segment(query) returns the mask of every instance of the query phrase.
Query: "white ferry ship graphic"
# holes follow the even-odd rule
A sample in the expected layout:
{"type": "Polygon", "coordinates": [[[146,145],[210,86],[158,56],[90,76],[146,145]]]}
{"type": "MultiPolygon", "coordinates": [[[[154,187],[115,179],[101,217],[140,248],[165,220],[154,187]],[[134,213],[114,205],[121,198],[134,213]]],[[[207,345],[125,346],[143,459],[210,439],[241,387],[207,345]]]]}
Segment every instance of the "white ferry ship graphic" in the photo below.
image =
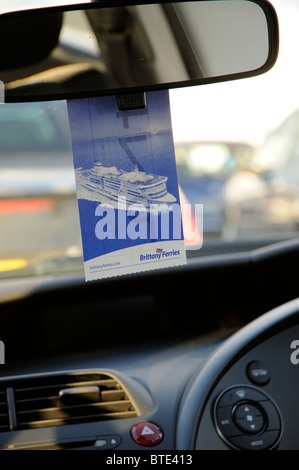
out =
{"type": "MultiPolygon", "coordinates": [[[[76,169],[76,180],[78,185],[92,193],[96,193],[98,202],[107,202],[114,204],[124,197],[127,205],[136,204],[141,204],[148,209],[151,204],[170,204],[176,202],[176,197],[169,193],[167,189],[167,183],[168,177],[147,173],[143,171],[136,165],[133,171],[127,172],[116,167],[117,166],[107,167],[103,166],[101,162],[95,162],[93,169],[87,169],[80,168],[76,169]]],[[[80,189],[77,194],[80,198],[80,189]]]]}

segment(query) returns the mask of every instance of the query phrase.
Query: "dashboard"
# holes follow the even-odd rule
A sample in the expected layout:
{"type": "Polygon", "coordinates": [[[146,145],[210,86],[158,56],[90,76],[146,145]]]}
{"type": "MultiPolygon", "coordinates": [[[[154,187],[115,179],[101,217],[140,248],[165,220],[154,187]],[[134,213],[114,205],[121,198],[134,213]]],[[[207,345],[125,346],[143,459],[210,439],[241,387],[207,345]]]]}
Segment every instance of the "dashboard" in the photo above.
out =
{"type": "Polygon", "coordinates": [[[292,267],[298,263],[299,243],[295,240],[230,255],[191,257],[187,266],[106,280],[84,283],[81,276],[27,278],[1,282],[1,339],[5,347],[5,364],[0,365],[0,448],[8,449],[162,450],[297,449],[297,405],[299,312],[298,289],[292,267]]]}

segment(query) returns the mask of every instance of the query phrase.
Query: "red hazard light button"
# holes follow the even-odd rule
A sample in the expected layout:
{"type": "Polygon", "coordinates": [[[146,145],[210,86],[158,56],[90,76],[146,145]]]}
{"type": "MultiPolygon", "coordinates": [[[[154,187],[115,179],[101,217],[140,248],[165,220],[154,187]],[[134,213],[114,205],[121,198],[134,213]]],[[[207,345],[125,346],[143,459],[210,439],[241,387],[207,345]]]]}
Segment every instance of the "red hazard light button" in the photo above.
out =
{"type": "Polygon", "coordinates": [[[154,446],[160,443],[163,437],[162,430],[156,425],[152,423],[148,422],[144,422],[136,424],[132,427],[131,432],[132,437],[135,442],[140,445],[149,447],[154,446]]]}

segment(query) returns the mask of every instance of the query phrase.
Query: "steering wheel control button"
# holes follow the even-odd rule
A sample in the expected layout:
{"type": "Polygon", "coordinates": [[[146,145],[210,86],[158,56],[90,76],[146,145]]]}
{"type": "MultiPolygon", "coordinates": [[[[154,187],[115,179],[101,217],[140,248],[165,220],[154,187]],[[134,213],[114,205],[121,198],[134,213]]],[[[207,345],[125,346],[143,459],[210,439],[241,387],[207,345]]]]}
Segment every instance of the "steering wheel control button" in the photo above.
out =
{"type": "Polygon", "coordinates": [[[222,395],[219,401],[218,405],[219,407],[224,406],[234,405],[238,402],[242,400],[243,401],[250,401],[257,402],[268,399],[264,394],[252,387],[243,386],[243,387],[234,387],[230,389],[222,395]]]}
{"type": "Polygon", "coordinates": [[[132,427],[131,431],[131,435],[134,441],[138,444],[143,446],[150,447],[157,445],[162,441],[163,435],[162,430],[156,425],[152,423],[148,422],[143,422],[137,424],[132,427]]]}
{"type": "Polygon", "coordinates": [[[276,430],[281,428],[281,422],[279,414],[277,410],[271,402],[270,400],[262,403],[262,406],[266,416],[267,416],[267,423],[268,421],[267,429],[270,430],[276,430]]]}
{"type": "Polygon", "coordinates": [[[216,410],[217,420],[218,425],[223,435],[227,437],[234,436],[240,434],[240,431],[236,425],[231,415],[231,407],[223,407],[216,410]]]}
{"type": "Polygon", "coordinates": [[[253,361],[247,365],[247,373],[249,380],[253,383],[257,385],[265,385],[269,382],[271,375],[268,367],[263,362],[259,361],[253,361]]]}
{"type": "Polygon", "coordinates": [[[238,436],[230,438],[231,443],[235,445],[237,448],[245,450],[264,450],[272,448],[277,441],[279,437],[280,431],[269,431],[257,436],[250,436],[246,435],[238,436]]]}
{"type": "Polygon", "coordinates": [[[247,434],[256,434],[260,432],[263,428],[265,424],[264,418],[260,410],[255,406],[249,403],[248,403],[238,405],[237,406],[234,412],[234,420],[241,431],[247,434]]]}
{"type": "Polygon", "coordinates": [[[229,445],[234,448],[247,450],[270,449],[275,448],[280,439],[282,431],[282,421],[280,413],[277,407],[269,396],[255,387],[254,386],[233,386],[223,391],[218,397],[215,403],[214,410],[214,418],[217,431],[220,437],[229,445]]]}

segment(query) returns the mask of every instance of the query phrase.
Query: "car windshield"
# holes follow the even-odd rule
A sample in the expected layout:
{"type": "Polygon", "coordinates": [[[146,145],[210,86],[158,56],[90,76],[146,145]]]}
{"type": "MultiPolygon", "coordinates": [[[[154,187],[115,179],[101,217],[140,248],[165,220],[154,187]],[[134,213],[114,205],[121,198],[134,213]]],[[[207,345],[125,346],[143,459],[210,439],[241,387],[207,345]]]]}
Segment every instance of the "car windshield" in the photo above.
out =
{"type": "MultiPolygon", "coordinates": [[[[299,123],[298,66],[290,54],[292,44],[298,40],[299,5],[297,0],[272,0],[280,20],[281,45],[278,61],[271,71],[258,77],[217,84],[170,90],[171,114],[179,185],[182,199],[193,207],[197,204],[203,204],[203,225],[199,229],[202,245],[198,251],[185,236],[188,256],[209,254],[251,248],[298,236],[299,223],[299,123]]],[[[0,104],[0,275],[4,277],[69,272],[83,272],[82,249],[72,152],[66,101],[52,101],[47,103],[0,104]]],[[[63,36],[66,47],[71,48],[70,37],[66,29],[63,36]]]]}

